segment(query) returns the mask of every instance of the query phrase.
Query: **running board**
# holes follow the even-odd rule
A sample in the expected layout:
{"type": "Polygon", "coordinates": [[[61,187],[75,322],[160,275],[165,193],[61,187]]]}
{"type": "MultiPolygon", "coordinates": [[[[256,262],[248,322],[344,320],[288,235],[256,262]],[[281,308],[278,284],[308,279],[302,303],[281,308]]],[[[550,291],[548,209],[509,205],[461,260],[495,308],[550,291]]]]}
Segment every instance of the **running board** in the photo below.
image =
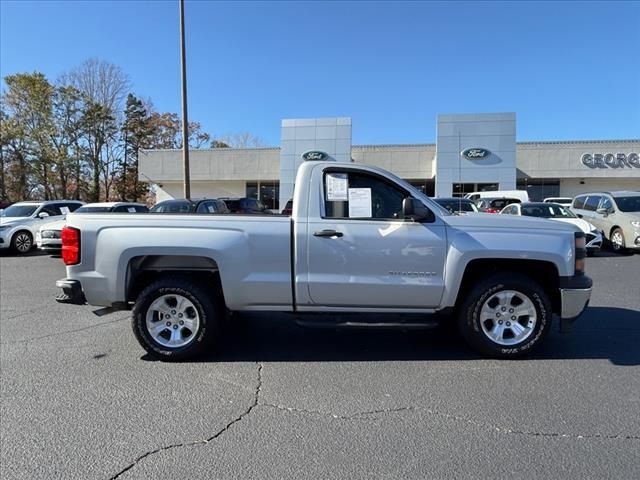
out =
{"type": "Polygon", "coordinates": [[[436,320],[416,322],[369,322],[347,321],[316,320],[296,319],[296,324],[302,327],[309,328],[347,329],[388,329],[411,330],[419,330],[432,329],[439,326],[440,322],[436,320]]]}

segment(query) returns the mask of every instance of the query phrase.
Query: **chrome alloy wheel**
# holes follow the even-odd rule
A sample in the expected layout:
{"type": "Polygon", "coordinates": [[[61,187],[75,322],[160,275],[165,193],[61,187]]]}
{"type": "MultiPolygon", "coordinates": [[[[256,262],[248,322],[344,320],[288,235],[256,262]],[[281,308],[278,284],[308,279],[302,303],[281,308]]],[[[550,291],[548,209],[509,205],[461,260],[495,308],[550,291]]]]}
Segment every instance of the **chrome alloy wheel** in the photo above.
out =
{"type": "Polygon", "coordinates": [[[165,347],[172,348],[178,348],[186,346],[194,340],[200,326],[200,318],[197,309],[189,299],[181,295],[175,294],[167,294],[159,297],[152,302],[146,313],[146,329],[155,342],[165,347]]]}
{"type": "Polygon", "coordinates": [[[27,253],[32,247],[32,238],[28,233],[24,232],[19,232],[15,238],[14,243],[16,250],[20,253],[27,253]]]}
{"type": "Polygon", "coordinates": [[[503,346],[509,346],[517,344],[525,340],[532,334],[537,322],[537,314],[534,304],[526,294],[513,290],[502,290],[491,295],[484,303],[480,312],[480,324],[485,335],[494,342],[503,346]]]}
{"type": "Polygon", "coordinates": [[[611,241],[613,249],[617,251],[617,250],[621,250],[624,246],[624,239],[622,233],[618,230],[614,231],[614,232],[611,237],[611,241]]]}

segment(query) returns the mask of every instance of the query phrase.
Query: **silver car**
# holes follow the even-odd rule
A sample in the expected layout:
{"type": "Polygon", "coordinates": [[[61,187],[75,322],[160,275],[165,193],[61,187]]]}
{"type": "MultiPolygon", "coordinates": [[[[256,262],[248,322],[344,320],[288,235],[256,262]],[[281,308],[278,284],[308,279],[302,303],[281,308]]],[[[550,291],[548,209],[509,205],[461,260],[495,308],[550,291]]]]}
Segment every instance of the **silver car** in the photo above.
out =
{"type": "Polygon", "coordinates": [[[603,232],[604,237],[609,241],[613,250],[619,252],[629,249],[640,250],[640,192],[628,191],[618,191],[616,192],[605,192],[587,193],[576,196],[573,201],[571,209],[575,214],[591,223],[603,232]]]}
{"type": "Polygon", "coordinates": [[[0,249],[6,249],[11,248],[19,254],[24,254],[30,251],[34,245],[34,240],[40,227],[46,224],[64,219],[66,214],[74,211],[81,206],[84,202],[69,200],[57,200],[55,201],[42,201],[18,202],[3,210],[0,216],[0,249]]]}

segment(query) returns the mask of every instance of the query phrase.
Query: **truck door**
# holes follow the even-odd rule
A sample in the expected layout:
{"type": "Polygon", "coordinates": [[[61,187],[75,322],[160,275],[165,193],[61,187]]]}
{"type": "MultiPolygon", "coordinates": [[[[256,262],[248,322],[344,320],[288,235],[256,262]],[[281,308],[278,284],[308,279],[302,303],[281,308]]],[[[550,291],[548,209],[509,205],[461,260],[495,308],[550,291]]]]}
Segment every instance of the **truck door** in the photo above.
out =
{"type": "Polygon", "coordinates": [[[439,216],[431,223],[419,223],[404,219],[402,213],[402,200],[413,195],[400,185],[376,173],[345,167],[331,167],[322,173],[322,200],[320,204],[320,215],[309,216],[307,227],[308,248],[307,253],[309,299],[316,305],[350,307],[428,308],[438,306],[443,292],[443,278],[446,249],[446,228],[439,216]]]}

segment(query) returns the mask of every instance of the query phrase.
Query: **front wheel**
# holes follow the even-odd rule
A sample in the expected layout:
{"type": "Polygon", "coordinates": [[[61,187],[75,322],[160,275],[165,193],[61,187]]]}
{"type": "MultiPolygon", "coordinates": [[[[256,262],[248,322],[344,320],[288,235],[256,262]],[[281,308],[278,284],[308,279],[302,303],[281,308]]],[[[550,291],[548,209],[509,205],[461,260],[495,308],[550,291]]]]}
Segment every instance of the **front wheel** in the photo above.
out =
{"type": "Polygon", "coordinates": [[[551,305],[547,295],[535,282],[523,275],[506,273],[493,276],[477,285],[465,299],[458,314],[458,326],[462,335],[470,346],[481,354],[497,358],[518,358],[528,354],[538,347],[550,329],[552,317],[551,305]]]}
{"type": "Polygon", "coordinates": [[[29,252],[33,247],[33,238],[30,232],[24,231],[18,231],[13,237],[11,244],[13,250],[20,254],[25,254],[29,252]]]}
{"type": "Polygon", "coordinates": [[[156,358],[167,361],[174,361],[190,359],[199,355],[212,345],[224,312],[215,300],[215,289],[207,290],[186,277],[180,276],[173,276],[161,279],[146,287],[139,295],[133,310],[132,327],[137,340],[146,351],[156,358]]]}
{"type": "Polygon", "coordinates": [[[611,234],[611,246],[614,252],[623,253],[626,249],[626,245],[624,235],[620,228],[615,228],[611,234]]]}

